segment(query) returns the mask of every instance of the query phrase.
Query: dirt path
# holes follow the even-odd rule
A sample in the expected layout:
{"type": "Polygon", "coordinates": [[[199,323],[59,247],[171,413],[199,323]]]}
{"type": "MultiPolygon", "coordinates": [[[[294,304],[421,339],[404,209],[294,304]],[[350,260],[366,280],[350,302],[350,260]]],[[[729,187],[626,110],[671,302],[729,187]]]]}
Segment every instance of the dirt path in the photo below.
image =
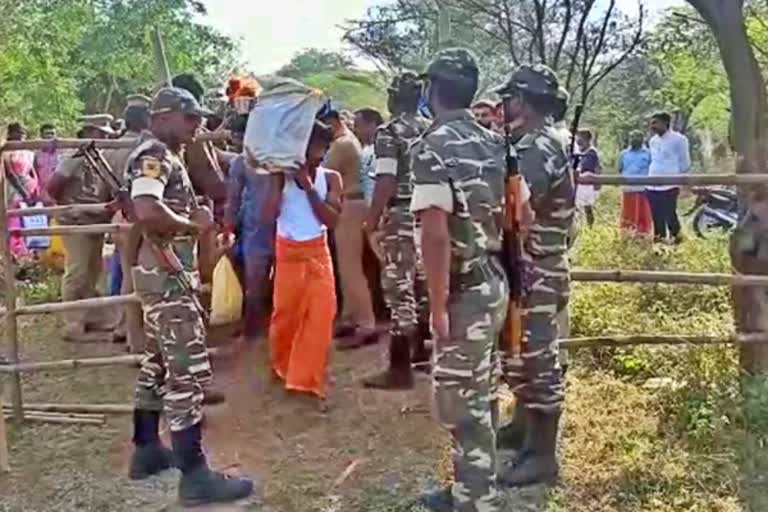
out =
{"type": "MultiPolygon", "coordinates": [[[[294,396],[270,381],[265,342],[260,342],[235,356],[215,363],[216,381],[227,392],[227,403],[208,409],[205,436],[211,465],[229,472],[258,476],[264,485],[266,505],[274,512],[383,511],[413,495],[434,473],[445,453],[445,437],[427,414],[429,382],[420,376],[416,390],[410,392],[384,393],[363,390],[359,385],[360,378],[380,365],[383,346],[333,355],[328,414],[319,413],[315,401],[294,396]],[[418,412],[402,414],[402,409],[412,409],[418,412]]],[[[103,428],[82,427],[66,428],[45,425],[29,426],[10,432],[14,471],[9,478],[0,478],[0,511],[96,511],[175,510],[175,471],[147,482],[133,483],[125,479],[130,446],[130,418],[115,417],[103,428]]],[[[38,374],[24,379],[25,399],[31,401],[129,402],[135,369],[87,369],[77,373],[38,374]]],[[[73,356],[73,351],[84,358],[116,351],[117,347],[75,347],[56,341],[57,324],[47,319],[35,320],[35,329],[41,340],[26,343],[25,359],[46,360],[73,356]]]]}

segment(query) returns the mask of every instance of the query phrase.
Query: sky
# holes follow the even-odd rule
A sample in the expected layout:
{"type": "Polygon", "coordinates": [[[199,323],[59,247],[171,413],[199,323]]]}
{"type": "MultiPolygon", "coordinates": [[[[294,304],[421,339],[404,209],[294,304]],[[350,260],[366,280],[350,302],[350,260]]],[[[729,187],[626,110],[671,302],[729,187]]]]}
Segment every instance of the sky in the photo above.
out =
{"type": "MultiPolygon", "coordinates": [[[[369,7],[386,2],[388,0],[203,0],[209,11],[209,23],[221,31],[240,40],[243,53],[243,60],[247,66],[247,70],[259,74],[275,71],[290,60],[292,56],[304,49],[312,47],[340,51],[343,47],[341,40],[342,31],[337,27],[346,20],[361,17],[369,7]]],[[[644,0],[645,4],[653,14],[669,6],[682,4],[684,0],[644,0]]],[[[618,0],[620,7],[633,13],[636,8],[636,0],[618,0]]]]}

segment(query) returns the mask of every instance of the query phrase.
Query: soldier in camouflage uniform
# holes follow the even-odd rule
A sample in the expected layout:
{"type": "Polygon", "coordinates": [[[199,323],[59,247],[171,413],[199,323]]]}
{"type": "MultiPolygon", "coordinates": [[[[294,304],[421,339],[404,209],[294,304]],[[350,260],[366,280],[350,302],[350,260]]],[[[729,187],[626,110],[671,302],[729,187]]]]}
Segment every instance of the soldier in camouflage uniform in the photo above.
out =
{"type": "Polygon", "coordinates": [[[203,387],[212,372],[205,344],[205,327],[196,294],[200,278],[194,268],[194,237],[213,229],[214,223],[209,211],[195,207],[194,192],[181,156],[183,146],[193,140],[203,118],[207,113],[187,91],[175,88],[164,88],[158,92],[151,106],[151,138],[142,142],[127,160],[127,180],[137,220],[144,234],[133,275],[135,288],[142,301],[147,349],[137,382],[134,418],[134,441],[136,448],[131,463],[130,476],[135,479],[146,478],[171,466],[171,459],[183,471],[178,494],[183,505],[236,501],[252,493],[252,481],[231,478],[209,470],[202,448],[201,430],[203,387]],[[164,410],[171,432],[173,453],[163,447],[158,435],[160,411],[164,410]]]}
{"type": "Polygon", "coordinates": [[[419,503],[431,511],[492,512],[503,510],[503,497],[497,486],[494,400],[496,344],[508,306],[508,285],[496,257],[501,248],[501,214],[505,167],[505,146],[499,135],[480,126],[468,109],[477,89],[479,74],[475,58],[466,49],[454,48],[441,51],[427,68],[427,99],[436,120],[411,149],[411,166],[414,182],[411,209],[422,222],[422,252],[428,281],[432,324],[435,346],[433,376],[433,396],[438,420],[452,435],[454,482],[451,488],[422,496],[419,503]]]}
{"type": "Polygon", "coordinates": [[[414,382],[411,364],[412,358],[417,362],[425,362],[428,358],[424,340],[429,336],[429,316],[425,277],[419,266],[414,239],[414,217],[410,210],[412,188],[408,146],[429,127],[429,121],[419,115],[417,109],[421,91],[421,83],[416,74],[407,72],[395,77],[389,89],[389,110],[393,116],[392,120],[379,128],[375,140],[376,164],[376,182],[372,204],[364,227],[369,231],[375,229],[386,209],[383,225],[383,250],[385,261],[382,279],[382,286],[391,317],[390,326],[389,366],[387,370],[363,380],[366,387],[381,389],[408,389],[413,387],[414,382]]]}
{"type": "Polygon", "coordinates": [[[531,191],[531,205],[535,213],[535,219],[523,244],[523,257],[527,263],[524,305],[526,310],[522,365],[510,360],[504,363],[505,379],[525,408],[526,437],[518,456],[500,473],[500,478],[506,485],[523,485],[548,481],[557,476],[556,443],[559,421],[564,395],[561,367],[558,358],[558,316],[567,305],[569,293],[569,274],[567,256],[567,241],[574,217],[574,184],[569,165],[569,156],[562,137],[554,127],[552,114],[558,105],[558,81],[554,72],[544,66],[522,66],[513,73],[507,83],[496,91],[504,98],[505,117],[518,127],[513,132],[520,170],[531,191]]]}

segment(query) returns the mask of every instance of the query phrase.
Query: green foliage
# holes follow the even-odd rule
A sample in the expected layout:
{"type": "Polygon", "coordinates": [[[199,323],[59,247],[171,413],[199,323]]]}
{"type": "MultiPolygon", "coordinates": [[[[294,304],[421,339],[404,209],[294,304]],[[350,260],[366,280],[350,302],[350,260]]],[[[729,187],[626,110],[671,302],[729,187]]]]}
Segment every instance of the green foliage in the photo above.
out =
{"type": "Polygon", "coordinates": [[[28,304],[38,304],[56,302],[60,301],[61,295],[61,286],[62,276],[61,272],[57,270],[44,268],[37,262],[29,262],[20,266],[16,270],[16,277],[18,281],[18,290],[23,303],[28,304]]]}
{"type": "Polygon", "coordinates": [[[42,122],[53,122],[67,131],[74,129],[78,113],[107,110],[116,115],[121,114],[125,96],[138,92],[150,93],[160,83],[148,30],[158,26],[163,36],[171,72],[193,72],[206,81],[221,80],[221,74],[231,68],[236,48],[232,41],[195,20],[206,11],[200,2],[193,0],[42,0],[19,2],[0,0],[5,17],[0,24],[0,81],[3,85],[3,94],[0,98],[0,119],[5,121],[17,120],[29,125],[33,132],[42,122]]]}
{"type": "Polygon", "coordinates": [[[346,71],[344,72],[326,72],[309,75],[299,78],[306,84],[320,89],[329,96],[343,108],[353,110],[365,107],[372,107],[378,109],[384,114],[386,110],[387,97],[385,92],[386,86],[376,74],[359,71],[346,71]]]}
{"type": "Polygon", "coordinates": [[[348,69],[353,66],[353,61],[341,53],[314,48],[309,48],[295,55],[290,62],[275,74],[296,79],[320,73],[342,71],[348,69]]]}

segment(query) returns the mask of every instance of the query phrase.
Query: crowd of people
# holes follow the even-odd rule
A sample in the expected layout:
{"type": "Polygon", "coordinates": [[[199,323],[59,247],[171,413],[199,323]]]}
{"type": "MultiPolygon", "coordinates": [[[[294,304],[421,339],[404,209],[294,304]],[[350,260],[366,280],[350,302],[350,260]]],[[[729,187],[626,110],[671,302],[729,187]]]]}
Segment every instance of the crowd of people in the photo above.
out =
{"type": "MultiPolygon", "coordinates": [[[[567,253],[577,208],[591,226],[599,187],[575,184],[574,173],[601,174],[602,166],[592,130],[577,130],[575,159],[563,121],[568,99],[554,72],[543,66],[522,66],[496,92],[502,101],[475,100],[480,76],[475,58],[466,49],[441,50],[423,74],[403,72],[387,88],[389,119],[373,107],[347,112],[328,102],[317,114],[307,144],[305,164],[279,173],[250,159],[242,144],[251,108],[258,102],[259,84],[248,80],[229,81],[224,109],[216,113],[203,108],[204,88],[190,75],[182,75],[150,97],[130,96],[121,122],[107,115],[85,116],[78,138],[122,138],[132,142],[125,149],[103,150],[104,157],[131,195],[135,230],[116,236],[110,287],[112,294],[137,292],[143,304],[116,312],[105,310],[66,313],[65,336],[74,342],[128,338],[131,347],[146,353],[137,381],[131,478],[143,479],[172,466],[182,469],[179,497],[185,505],[239,500],[253,492],[251,480],[227,477],[209,468],[202,447],[203,406],[226,399],[213,385],[213,373],[206,349],[206,303],[200,300],[201,284],[210,283],[212,262],[222,254],[233,262],[245,293],[243,338],[250,344],[267,337],[273,380],[290,391],[314,396],[326,410],[329,350],[352,350],[389,339],[387,366],[360,383],[370,389],[400,390],[414,387],[414,370],[431,373],[436,414],[453,439],[454,484],[418,498],[429,511],[503,511],[503,487],[552,481],[558,474],[556,447],[564,391],[558,320],[567,307],[569,288],[567,253]],[[499,337],[508,312],[509,281],[501,247],[512,226],[502,220],[509,161],[515,161],[523,178],[520,199],[525,215],[519,232],[525,272],[522,354],[500,350],[499,337]],[[517,397],[515,435],[498,426],[497,387],[504,381],[517,397]],[[386,333],[377,327],[376,288],[381,287],[388,317],[386,333]],[[172,450],[164,447],[158,433],[163,411],[171,430],[172,450]],[[229,130],[227,143],[198,140],[200,132],[229,130]],[[125,331],[129,315],[144,328],[140,334],[125,331]],[[515,457],[501,461],[500,449],[514,449],[515,457]]],[[[115,201],[115,194],[79,151],[57,151],[54,126],[44,125],[39,136],[53,142],[38,152],[3,152],[11,208],[26,204],[97,204],[115,201]]],[[[660,176],[687,172],[690,164],[686,137],[671,130],[667,113],[653,116],[648,150],[641,132],[632,134],[629,147],[618,157],[619,172],[628,176],[660,176]]],[[[657,239],[681,237],[676,211],[677,189],[670,187],[626,187],[623,200],[622,227],[643,234],[653,229],[657,239]]],[[[77,235],[65,237],[64,301],[95,297],[102,264],[104,235],[77,235]]],[[[59,214],[55,221],[69,225],[106,223],[126,213],[95,209],[59,214]]],[[[22,140],[26,133],[20,125],[10,125],[8,140],[22,140]]],[[[14,255],[25,255],[24,238],[15,238],[14,255]]]]}

